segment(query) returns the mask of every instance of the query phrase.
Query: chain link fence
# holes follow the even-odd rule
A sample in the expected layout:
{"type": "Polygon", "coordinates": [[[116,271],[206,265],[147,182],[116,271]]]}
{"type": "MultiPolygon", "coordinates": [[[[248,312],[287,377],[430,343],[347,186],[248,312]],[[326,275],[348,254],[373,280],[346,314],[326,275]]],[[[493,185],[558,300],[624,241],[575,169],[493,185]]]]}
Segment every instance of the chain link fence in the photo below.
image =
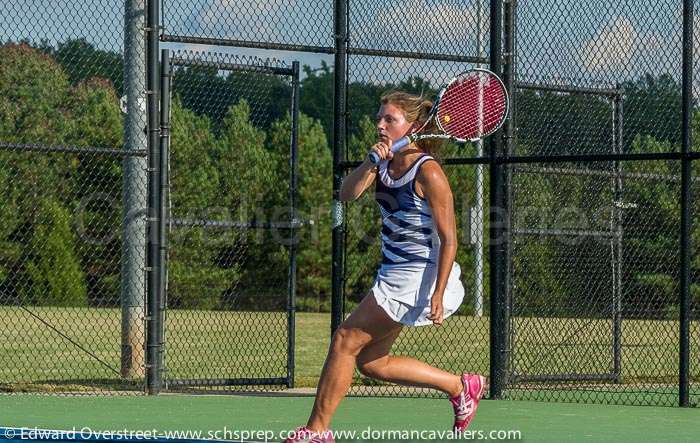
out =
{"type": "Polygon", "coordinates": [[[513,171],[512,281],[510,389],[512,398],[542,398],[597,401],[616,403],[673,405],[677,403],[678,351],[678,292],[679,246],[678,242],[680,177],[670,174],[672,162],[621,162],[617,167],[586,169],[557,164],[518,166],[513,171]]]}
{"type": "MultiPolygon", "coordinates": [[[[487,65],[489,23],[487,2],[479,0],[472,2],[446,2],[428,5],[420,2],[382,5],[364,1],[350,2],[348,6],[347,119],[347,147],[345,155],[349,167],[362,161],[376,138],[374,122],[381,95],[389,90],[397,89],[433,98],[442,85],[457,73],[481,64],[487,65]],[[377,23],[402,23],[407,25],[395,27],[377,26],[377,23]]],[[[485,183],[483,166],[449,166],[445,168],[453,189],[460,242],[456,259],[462,270],[461,279],[465,287],[465,299],[459,311],[440,328],[405,328],[395,342],[391,353],[410,356],[452,372],[470,371],[488,373],[488,319],[484,314],[486,253],[484,235],[488,236],[484,218],[485,183]],[[475,339],[469,349],[462,352],[457,351],[466,332],[475,339]]],[[[359,200],[346,205],[344,277],[345,315],[349,314],[354,306],[367,294],[381,261],[380,230],[381,224],[372,191],[359,200]]],[[[379,382],[356,372],[350,395],[385,395],[438,396],[442,394],[426,389],[402,387],[379,382]]],[[[439,154],[442,160],[476,156],[479,148],[475,146],[457,147],[450,144],[439,154]]]]}
{"type": "Polygon", "coordinates": [[[2,389],[7,392],[27,392],[43,391],[72,393],[121,391],[143,391],[143,306],[122,305],[119,293],[132,291],[143,294],[143,279],[125,280],[121,271],[126,265],[122,245],[144,241],[125,229],[122,180],[124,159],[143,160],[143,154],[131,156],[120,150],[93,150],[21,145],[3,145],[0,149],[0,162],[3,167],[3,267],[1,300],[6,321],[2,330],[2,389]]]}
{"type": "MultiPolygon", "coordinates": [[[[683,1],[614,3],[535,0],[503,3],[502,21],[486,0],[394,3],[301,1],[256,3],[239,0],[162,1],[160,40],[175,51],[172,113],[164,379],[168,389],[284,386],[293,380],[293,292],[300,292],[298,310],[329,311],[335,326],[365,296],[379,263],[379,216],[370,195],[345,207],[344,225],[333,225],[329,201],[331,181],[360,162],[374,138],[374,118],[382,92],[397,88],[431,97],[455,73],[497,60],[512,97],[512,115],[503,133],[482,145],[447,146],[441,158],[455,196],[460,243],[457,256],[467,296],[460,310],[443,328],[405,329],[392,350],[453,371],[495,372],[505,383],[494,392],[507,398],[673,405],[679,397],[680,302],[683,241],[681,234],[683,120],[682,59],[683,1]],[[300,81],[299,204],[289,212],[292,81],[264,70],[291,66],[244,55],[240,48],[267,50],[284,59],[324,60],[320,54],[335,54],[336,65],[303,68],[300,81]],[[489,251],[489,148],[502,147],[504,206],[509,223],[502,263],[491,263],[489,251]],[[311,236],[298,241],[299,288],[293,287],[293,248],[283,242],[296,218],[316,220],[311,236]],[[489,337],[492,295],[507,321],[500,337],[489,337]],[[490,368],[489,356],[502,345],[503,368],[490,368]],[[489,286],[493,271],[503,272],[503,292],[489,286]],[[456,339],[471,336],[474,346],[454,353],[456,339]],[[330,280],[331,258],[340,264],[330,280]],[[225,47],[229,54],[203,53],[225,47]]],[[[118,3],[68,1],[9,5],[1,19],[2,53],[0,115],[0,182],[4,194],[0,301],[7,314],[1,358],[8,363],[1,381],[4,390],[143,391],[145,283],[146,127],[144,15],[146,0],[118,3]]],[[[690,404],[700,401],[698,268],[694,240],[690,266],[690,404]]],[[[434,392],[383,385],[356,374],[351,394],[433,396],[434,392]]],[[[691,89],[695,97],[699,60],[696,56],[691,89]]],[[[692,47],[700,38],[695,23],[692,47]]],[[[696,241],[696,225],[688,235],[696,241]]]]}
{"type": "Polygon", "coordinates": [[[197,44],[264,48],[275,47],[288,49],[311,50],[331,53],[333,49],[333,3],[317,0],[306,0],[292,3],[283,1],[253,2],[242,0],[199,0],[192,2],[169,0],[163,2],[162,19],[163,31],[162,40],[167,41],[197,44]]]}
{"type": "Polygon", "coordinates": [[[67,393],[108,392],[144,392],[144,298],[146,169],[145,64],[143,37],[143,5],[138,2],[81,2],[68,0],[59,2],[12,2],[5,5],[0,34],[0,51],[3,62],[0,67],[0,180],[2,189],[0,275],[0,307],[4,315],[0,356],[3,368],[0,383],[3,392],[58,392],[67,393]]]}
{"type": "MultiPolygon", "coordinates": [[[[690,385],[690,400],[692,404],[696,405],[700,404],[700,363],[697,358],[700,347],[700,322],[696,320],[700,317],[700,304],[697,300],[696,292],[693,292],[694,296],[691,305],[691,311],[690,315],[692,319],[690,326],[690,340],[691,358],[689,363],[690,385]]],[[[691,251],[691,255],[693,263],[697,263],[698,257],[698,243],[693,241],[691,251]]],[[[692,182],[691,191],[692,195],[698,196],[700,191],[700,185],[695,178],[692,182]]],[[[692,282],[697,282],[700,276],[696,267],[692,267],[691,272],[692,282]]],[[[700,215],[697,205],[693,205],[692,212],[693,221],[697,220],[700,215]]]]}
{"type": "Polygon", "coordinates": [[[291,385],[293,374],[294,273],[289,272],[296,266],[295,237],[298,233],[293,204],[296,198],[297,145],[291,134],[296,133],[297,111],[292,105],[298,82],[298,65],[293,69],[280,61],[216,53],[181,51],[173,54],[173,100],[171,124],[169,223],[165,334],[165,381],[167,389],[241,389],[265,385],[291,385]]]}
{"type": "MultiPolygon", "coordinates": [[[[576,162],[512,164],[510,171],[511,183],[510,280],[510,350],[506,397],[615,403],[673,405],[678,403],[681,198],[680,161],[581,161],[576,162]]],[[[548,8],[534,2],[522,2],[517,5],[515,24],[516,78],[513,154],[520,156],[646,154],[672,153],[681,151],[682,93],[681,84],[682,2],[659,2],[652,6],[626,2],[610,5],[564,2],[548,8]]],[[[691,317],[696,324],[699,299],[691,296],[691,317]]],[[[691,367],[691,397],[698,394],[694,384],[699,374],[691,367]]],[[[697,330],[691,328],[691,341],[697,341],[697,330]]]]}

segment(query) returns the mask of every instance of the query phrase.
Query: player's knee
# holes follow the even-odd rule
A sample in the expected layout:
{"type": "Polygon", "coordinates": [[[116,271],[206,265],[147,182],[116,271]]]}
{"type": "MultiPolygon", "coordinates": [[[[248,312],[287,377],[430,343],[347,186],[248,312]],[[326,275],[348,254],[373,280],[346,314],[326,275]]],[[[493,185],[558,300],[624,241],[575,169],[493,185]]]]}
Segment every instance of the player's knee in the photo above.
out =
{"type": "Polygon", "coordinates": [[[358,355],[364,345],[358,333],[352,329],[341,325],[335,332],[333,335],[331,348],[332,352],[355,355],[358,355]]]}

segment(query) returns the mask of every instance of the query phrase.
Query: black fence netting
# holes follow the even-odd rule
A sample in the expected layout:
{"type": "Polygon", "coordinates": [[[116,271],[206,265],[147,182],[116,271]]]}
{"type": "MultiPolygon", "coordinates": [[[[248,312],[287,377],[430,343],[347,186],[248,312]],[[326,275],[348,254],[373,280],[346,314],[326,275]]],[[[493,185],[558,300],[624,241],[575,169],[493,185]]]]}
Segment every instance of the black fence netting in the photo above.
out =
{"type": "Polygon", "coordinates": [[[233,386],[288,385],[290,282],[290,246],[296,232],[290,230],[292,211],[290,199],[292,154],[292,69],[277,60],[213,53],[182,51],[173,54],[171,61],[173,68],[169,181],[168,272],[166,297],[165,354],[166,387],[173,389],[192,387],[224,388],[233,386]]]}
{"type": "Polygon", "coordinates": [[[515,43],[516,53],[515,73],[518,86],[528,87],[517,92],[515,118],[518,128],[518,154],[527,153],[605,153],[605,147],[616,130],[612,127],[620,124],[622,152],[667,152],[680,150],[681,122],[681,44],[683,18],[681,1],[656,2],[652,5],[624,2],[613,5],[600,3],[592,4],[568,1],[564,2],[525,2],[518,4],[516,15],[515,43]],[[634,146],[635,140],[647,137],[654,138],[655,144],[634,146]],[[621,102],[616,110],[614,103],[617,99],[621,102]]]}
{"type": "MultiPolygon", "coordinates": [[[[514,104],[513,122],[515,138],[509,150],[515,156],[540,156],[541,162],[510,164],[509,199],[510,226],[508,299],[509,329],[508,397],[636,404],[678,404],[679,378],[681,241],[681,191],[681,160],[601,161],[605,155],[656,155],[682,151],[682,32],[684,20],[681,2],[660,2],[652,6],[625,2],[613,5],[560,2],[548,8],[537,2],[526,2],[517,6],[515,23],[514,104]],[[543,163],[551,155],[580,155],[576,162],[543,163]]],[[[697,315],[697,300],[691,295],[691,343],[697,315]]]]}
{"type": "Polygon", "coordinates": [[[382,3],[363,1],[353,1],[348,3],[349,13],[348,25],[349,47],[353,49],[378,51],[379,55],[386,55],[391,52],[403,52],[428,59],[449,56],[454,58],[465,57],[481,57],[487,53],[489,44],[489,2],[482,0],[469,1],[423,2],[413,0],[406,3],[394,2],[382,3]]]}
{"type": "MultiPolygon", "coordinates": [[[[491,394],[507,398],[674,405],[689,385],[691,405],[700,401],[697,223],[684,236],[682,207],[697,215],[695,151],[696,144],[697,108],[697,54],[691,67],[684,49],[683,25],[692,25],[687,48],[698,46],[697,12],[684,14],[684,1],[575,2],[571,0],[383,2],[248,2],[236,0],[85,2],[9,2],[0,21],[0,222],[0,306],[7,318],[0,330],[1,388],[6,391],[137,392],[159,390],[145,385],[147,368],[170,389],[292,385],[294,380],[294,312],[315,311],[298,317],[304,337],[326,336],[328,323],[348,314],[370,288],[380,260],[379,212],[370,195],[345,206],[344,219],[332,203],[334,180],[362,161],[376,137],[375,120],[381,94],[396,88],[432,99],[448,79],[475,66],[495,69],[510,89],[510,117],[501,131],[483,143],[447,144],[439,156],[454,193],[459,243],[457,258],[466,295],[461,307],[443,328],[405,329],[391,352],[413,356],[449,370],[493,373],[491,394]],[[146,209],[160,198],[153,181],[166,176],[167,260],[159,264],[146,228],[157,229],[146,209]],[[157,74],[159,45],[172,50],[172,101],[164,129],[146,115],[158,116],[157,74]],[[164,311],[163,341],[146,348],[146,328],[159,328],[147,310],[164,311]],[[502,249],[490,249],[489,224],[494,213],[505,218],[502,249]],[[169,171],[155,169],[160,138],[170,143],[169,171]],[[157,307],[146,300],[161,289],[166,298],[157,307]],[[689,329],[683,331],[683,297],[688,303],[689,329]],[[167,267],[156,279],[147,261],[167,267]],[[683,81],[684,59],[692,77],[683,81]],[[469,335],[468,349],[455,343],[469,335]],[[680,283],[689,271],[688,292],[680,283]],[[502,330],[488,329],[504,318],[502,330]],[[163,367],[156,364],[162,343],[163,367]],[[297,231],[303,220],[315,222],[297,231]]],[[[351,394],[433,396],[432,391],[400,388],[357,375],[351,394]]],[[[314,363],[296,361],[303,385],[316,385],[323,355],[312,351],[314,363]]]]}
{"type": "Polygon", "coordinates": [[[0,40],[0,177],[1,201],[0,306],[6,319],[0,328],[2,371],[0,383],[4,392],[144,392],[145,300],[145,229],[146,187],[145,42],[133,36],[143,36],[144,18],[135,2],[124,3],[63,1],[11,3],[4,4],[0,40]]]}
{"type": "Polygon", "coordinates": [[[317,0],[306,0],[299,2],[291,2],[280,0],[264,2],[253,2],[241,0],[198,0],[193,2],[171,1],[164,2],[162,14],[163,31],[164,39],[173,41],[211,43],[224,45],[264,47],[265,45],[308,46],[317,47],[326,52],[332,52],[334,43],[333,38],[333,3],[317,0]]]}
{"type": "Polygon", "coordinates": [[[509,396],[516,398],[542,398],[638,404],[676,404],[678,395],[678,273],[680,262],[678,233],[680,218],[680,177],[674,169],[675,163],[656,161],[598,165],[597,169],[558,164],[515,166],[513,179],[512,260],[510,339],[511,343],[509,396]]]}
{"type": "Polygon", "coordinates": [[[27,146],[1,147],[0,156],[3,173],[3,268],[0,298],[6,318],[3,329],[2,358],[7,362],[3,365],[2,386],[4,391],[77,393],[143,390],[143,303],[125,298],[130,294],[144,294],[143,278],[140,274],[128,279],[121,269],[130,267],[128,261],[140,259],[141,255],[129,256],[126,248],[145,244],[139,229],[126,228],[122,180],[123,173],[122,156],[132,161],[144,160],[139,157],[128,157],[116,151],[84,153],[80,148],[70,151],[29,150],[27,146]]]}
{"type": "MultiPolygon", "coordinates": [[[[689,305],[690,309],[689,346],[690,346],[689,373],[689,389],[690,403],[696,406],[700,405],[700,361],[698,361],[698,351],[700,344],[700,298],[698,295],[698,281],[700,281],[700,274],[696,265],[700,256],[697,241],[691,242],[691,250],[690,254],[692,266],[690,270],[691,296],[689,305]]],[[[693,175],[690,188],[691,194],[695,196],[700,195],[700,183],[697,179],[697,175],[693,175]]],[[[694,202],[691,208],[692,221],[696,221],[700,215],[700,211],[697,202],[694,202]]],[[[697,232],[697,221],[693,227],[692,232],[697,232]]],[[[693,162],[693,170],[697,172],[697,165],[693,162]]],[[[690,237],[696,240],[695,234],[690,237]]],[[[697,150],[697,144],[694,144],[695,150],[697,150]]]]}

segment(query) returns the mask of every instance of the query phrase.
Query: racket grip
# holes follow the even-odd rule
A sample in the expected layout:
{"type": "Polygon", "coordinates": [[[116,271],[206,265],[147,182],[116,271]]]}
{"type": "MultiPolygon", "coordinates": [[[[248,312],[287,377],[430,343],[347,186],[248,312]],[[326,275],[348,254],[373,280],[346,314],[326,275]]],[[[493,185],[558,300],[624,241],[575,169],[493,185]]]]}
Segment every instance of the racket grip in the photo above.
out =
{"type": "MultiPolygon", "coordinates": [[[[411,139],[407,136],[393,142],[391,148],[392,154],[411,143],[411,139]]],[[[380,157],[373,151],[369,153],[369,158],[372,163],[376,165],[380,163],[380,157]]]]}
{"type": "Polygon", "coordinates": [[[392,144],[391,151],[394,153],[398,151],[400,149],[410,144],[411,143],[411,139],[407,136],[406,136],[396,141],[392,144]]]}

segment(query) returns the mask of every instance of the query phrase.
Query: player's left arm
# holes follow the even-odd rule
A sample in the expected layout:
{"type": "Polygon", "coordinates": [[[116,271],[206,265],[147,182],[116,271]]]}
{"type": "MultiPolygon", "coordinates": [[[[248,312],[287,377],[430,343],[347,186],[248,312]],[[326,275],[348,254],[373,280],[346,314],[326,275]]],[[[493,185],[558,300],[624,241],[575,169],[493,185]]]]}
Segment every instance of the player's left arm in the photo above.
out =
{"type": "MultiPolygon", "coordinates": [[[[427,161],[421,167],[417,176],[416,191],[424,196],[431,208],[434,226],[440,239],[440,248],[438,260],[438,268],[436,286],[432,298],[438,298],[441,303],[456,255],[457,245],[457,238],[453,196],[447,178],[439,164],[434,161],[427,161]]],[[[442,311],[439,318],[434,320],[440,320],[438,324],[442,322],[442,311]]]]}

